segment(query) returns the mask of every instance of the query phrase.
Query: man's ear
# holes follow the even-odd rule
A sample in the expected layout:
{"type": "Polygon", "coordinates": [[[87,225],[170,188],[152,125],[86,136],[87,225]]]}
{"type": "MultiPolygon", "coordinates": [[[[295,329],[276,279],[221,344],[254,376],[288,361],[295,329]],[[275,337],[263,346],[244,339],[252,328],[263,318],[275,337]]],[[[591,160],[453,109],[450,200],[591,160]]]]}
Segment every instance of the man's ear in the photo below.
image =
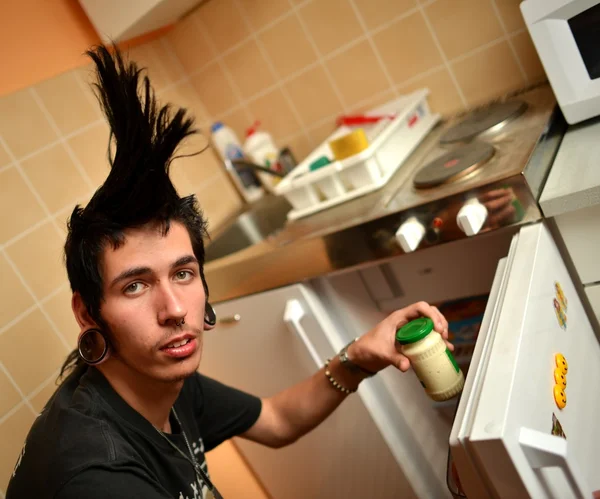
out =
{"type": "Polygon", "coordinates": [[[71,303],[73,312],[76,320],[81,330],[86,330],[92,328],[98,328],[98,326],[94,320],[92,319],[82,298],[79,292],[73,292],[72,299],[71,303]]]}

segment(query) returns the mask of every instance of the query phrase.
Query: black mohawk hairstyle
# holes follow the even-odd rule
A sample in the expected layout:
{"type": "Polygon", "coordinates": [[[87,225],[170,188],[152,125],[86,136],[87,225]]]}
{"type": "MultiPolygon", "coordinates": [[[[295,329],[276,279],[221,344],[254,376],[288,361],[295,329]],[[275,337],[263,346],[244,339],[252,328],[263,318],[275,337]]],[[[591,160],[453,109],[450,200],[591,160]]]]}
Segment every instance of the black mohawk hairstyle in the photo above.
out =
{"type": "Polygon", "coordinates": [[[169,168],[175,151],[184,138],[195,133],[193,118],[187,117],[185,108],[174,112],[169,104],[159,108],[148,78],[134,62],[125,63],[120,52],[116,49],[113,56],[105,46],[99,46],[86,52],[96,65],[97,81],[94,85],[103,111],[107,119],[115,146],[113,155],[109,154],[111,170],[105,182],[95,194],[86,210],[103,213],[109,220],[127,226],[136,226],[157,218],[163,218],[181,201],[169,177],[169,168]]]}

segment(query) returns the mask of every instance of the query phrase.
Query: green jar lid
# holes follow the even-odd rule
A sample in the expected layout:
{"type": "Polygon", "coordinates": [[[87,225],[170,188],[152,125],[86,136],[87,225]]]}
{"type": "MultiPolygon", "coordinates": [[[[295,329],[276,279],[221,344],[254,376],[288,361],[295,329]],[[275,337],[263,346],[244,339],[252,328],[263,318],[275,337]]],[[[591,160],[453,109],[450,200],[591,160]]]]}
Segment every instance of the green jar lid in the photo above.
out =
{"type": "Polygon", "coordinates": [[[400,328],[396,334],[396,340],[401,344],[409,344],[417,342],[427,336],[433,329],[433,321],[427,317],[421,317],[410,322],[400,328]]]}
{"type": "Polygon", "coordinates": [[[331,162],[327,156],[321,156],[316,160],[312,163],[310,165],[308,170],[313,171],[325,166],[331,163],[331,162]]]}

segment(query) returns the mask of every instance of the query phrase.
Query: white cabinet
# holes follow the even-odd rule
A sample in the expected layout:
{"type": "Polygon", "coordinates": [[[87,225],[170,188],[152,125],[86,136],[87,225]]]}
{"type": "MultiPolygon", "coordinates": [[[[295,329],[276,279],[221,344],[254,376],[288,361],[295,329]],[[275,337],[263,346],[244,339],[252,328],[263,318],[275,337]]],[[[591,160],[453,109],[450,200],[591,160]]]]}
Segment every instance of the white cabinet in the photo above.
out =
{"type": "MultiPolygon", "coordinates": [[[[335,326],[313,291],[303,284],[286,287],[217,304],[215,310],[220,321],[215,329],[205,333],[203,359],[199,371],[225,383],[262,397],[268,397],[312,375],[327,357],[333,356],[337,348],[335,326]]],[[[365,497],[373,498],[416,497],[408,481],[383,437],[372,415],[378,411],[377,396],[361,387],[364,393],[351,395],[322,425],[292,445],[279,449],[271,449],[243,439],[236,439],[236,444],[269,494],[278,499],[365,497]]],[[[402,457],[408,461],[414,459],[409,453],[402,457]]]]}
{"type": "Polygon", "coordinates": [[[202,2],[201,0],[79,0],[82,6],[104,43],[126,40],[174,23],[181,17],[202,2]]]}
{"type": "Polygon", "coordinates": [[[600,247],[600,204],[597,205],[566,213],[555,217],[556,223],[575,267],[583,285],[600,281],[600,260],[597,255],[600,247]]]}

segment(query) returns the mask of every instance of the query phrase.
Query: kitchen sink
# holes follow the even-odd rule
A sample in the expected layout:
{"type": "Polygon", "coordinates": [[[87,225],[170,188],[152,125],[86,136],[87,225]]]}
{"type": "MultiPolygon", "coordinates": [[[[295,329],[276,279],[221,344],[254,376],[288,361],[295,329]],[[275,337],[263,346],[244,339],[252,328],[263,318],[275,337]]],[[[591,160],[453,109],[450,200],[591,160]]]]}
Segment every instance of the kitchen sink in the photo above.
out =
{"type": "Polygon", "coordinates": [[[209,262],[244,249],[260,242],[283,227],[287,219],[287,214],[292,208],[288,201],[282,197],[267,195],[250,206],[216,233],[214,238],[209,239],[205,254],[205,261],[209,262]]]}

